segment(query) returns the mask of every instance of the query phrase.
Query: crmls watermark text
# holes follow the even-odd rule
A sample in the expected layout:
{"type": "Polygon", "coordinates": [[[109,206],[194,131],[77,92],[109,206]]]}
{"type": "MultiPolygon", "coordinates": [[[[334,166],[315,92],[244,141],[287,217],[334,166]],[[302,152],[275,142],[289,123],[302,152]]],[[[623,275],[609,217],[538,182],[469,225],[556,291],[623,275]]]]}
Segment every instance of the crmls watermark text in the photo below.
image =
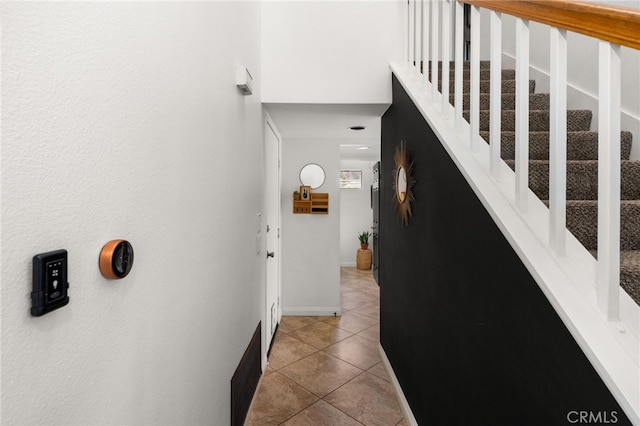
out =
{"type": "Polygon", "coordinates": [[[614,424],[618,422],[617,411],[569,411],[567,414],[567,421],[572,424],[614,424]]]}

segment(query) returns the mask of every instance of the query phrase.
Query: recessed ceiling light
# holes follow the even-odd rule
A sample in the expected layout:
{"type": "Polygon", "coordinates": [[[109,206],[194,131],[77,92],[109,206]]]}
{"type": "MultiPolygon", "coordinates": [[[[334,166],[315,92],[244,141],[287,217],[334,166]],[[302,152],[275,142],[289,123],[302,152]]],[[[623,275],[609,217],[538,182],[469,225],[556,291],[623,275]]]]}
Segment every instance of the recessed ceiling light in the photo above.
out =
{"type": "Polygon", "coordinates": [[[370,148],[367,146],[362,146],[357,148],[359,150],[367,150],[370,148]]]}
{"type": "Polygon", "coordinates": [[[365,128],[365,126],[351,126],[350,129],[356,131],[364,130],[365,128]]]}

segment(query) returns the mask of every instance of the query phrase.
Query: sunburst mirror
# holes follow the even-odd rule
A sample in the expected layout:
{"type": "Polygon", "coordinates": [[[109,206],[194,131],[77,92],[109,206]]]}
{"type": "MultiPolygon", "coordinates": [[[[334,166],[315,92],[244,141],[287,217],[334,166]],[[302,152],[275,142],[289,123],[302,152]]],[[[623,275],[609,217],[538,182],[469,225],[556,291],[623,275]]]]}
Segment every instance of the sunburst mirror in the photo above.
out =
{"type": "Polygon", "coordinates": [[[395,164],[393,184],[394,194],[394,202],[398,216],[404,225],[408,225],[409,218],[412,216],[411,204],[415,199],[412,188],[416,182],[412,175],[413,167],[413,163],[410,159],[410,154],[404,141],[401,141],[400,146],[396,148],[394,159],[395,164]]]}

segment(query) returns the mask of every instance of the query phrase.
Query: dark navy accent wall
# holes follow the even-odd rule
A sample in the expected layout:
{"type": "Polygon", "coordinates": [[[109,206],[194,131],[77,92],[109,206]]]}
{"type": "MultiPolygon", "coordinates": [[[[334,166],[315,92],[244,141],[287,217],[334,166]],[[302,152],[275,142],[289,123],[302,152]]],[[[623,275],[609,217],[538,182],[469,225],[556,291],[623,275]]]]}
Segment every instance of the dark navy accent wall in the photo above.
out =
{"type": "Polygon", "coordinates": [[[624,413],[580,349],[526,268],[513,250],[395,77],[393,81],[393,104],[382,118],[382,136],[380,204],[380,231],[381,343],[392,365],[419,425],[566,425],[579,418],[571,412],[590,411],[605,424],[630,424],[624,413]],[[413,217],[405,228],[396,216],[393,203],[394,152],[403,139],[415,160],[413,217]]]}

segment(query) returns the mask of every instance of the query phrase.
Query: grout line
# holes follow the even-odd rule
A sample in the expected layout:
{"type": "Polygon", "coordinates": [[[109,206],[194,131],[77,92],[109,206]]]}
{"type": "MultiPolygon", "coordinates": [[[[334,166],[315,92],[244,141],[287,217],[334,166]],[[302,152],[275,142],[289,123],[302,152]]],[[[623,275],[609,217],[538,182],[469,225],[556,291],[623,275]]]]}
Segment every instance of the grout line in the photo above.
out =
{"type": "MultiPolygon", "coordinates": [[[[277,424],[282,424],[294,417],[309,407],[314,404],[322,398],[317,395],[295,381],[283,374],[278,372],[284,379],[292,383],[308,392],[312,395],[318,399],[314,401],[310,404],[302,408],[301,409],[285,419],[279,423],[277,424]]],[[[271,373],[274,374],[276,373],[271,373]]]]}
{"type": "Polygon", "coordinates": [[[323,401],[335,409],[339,411],[355,421],[360,424],[364,426],[364,423],[361,422],[349,414],[342,410],[338,407],[334,405],[327,401],[323,398],[322,401],[323,401]]]}
{"type": "MultiPolygon", "coordinates": [[[[325,354],[337,359],[338,360],[350,365],[362,371],[363,372],[368,370],[369,369],[364,369],[352,363],[330,353],[328,353],[323,350],[321,352],[325,353],[325,354]]],[[[356,377],[358,376],[354,376],[354,378],[356,377]]],[[[352,379],[348,380],[351,381],[352,379]]]]}
{"type": "MultiPolygon", "coordinates": [[[[314,320],[310,323],[286,332],[279,327],[276,332],[280,332],[314,349],[314,352],[287,364],[277,369],[270,365],[267,358],[267,367],[273,370],[272,374],[277,373],[289,382],[301,388],[318,399],[298,411],[282,421],[281,424],[291,419],[312,406],[321,400],[360,424],[364,424],[363,423],[326,400],[325,398],[366,373],[375,378],[387,381],[389,381],[375,374],[368,371],[383,361],[378,361],[368,368],[364,369],[326,351],[325,350],[351,337],[356,336],[375,342],[377,341],[358,334],[375,327],[379,327],[380,321],[379,315],[373,316],[354,311],[355,310],[363,306],[375,303],[379,306],[379,294],[374,300],[370,300],[356,306],[351,309],[342,311],[343,314],[352,311],[353,314],[375,320],[375,323],[355,333],[335,325],[324,322],[324,317],[314,316],[306,316],[314,320]],[[295,380],[290,378],[280,371],[298,362],[317,354],[319,352],[345,363],[359,370],[357,374],[346,382],[322,397],[313,392],[295,380]],[[347,333],[348,335],[322,348],[319,348],[297,337],[290,335],[301,329],[316,323],[320,321],[329,326],[347,333]]],[[[373,276],[362,277],[359,272],[356,272],[357,288],[353,288],[354,292],[362,293],[369,288],[375,288],[375,284],[372,280],[373,276]]],[[[260,390],[260,384],[265,376],[266,368],[261,376],[259,385],[257,389],[260,390]]],[[[247,414],[247,420],[249,417],[253,407],[251,407],[247,414]]],[[[347,285],[341,285],[341,291],[343,287],[349,288],[351,284],[347,285]]],[[[341,272],[341,280],[346,278],[341,272]]],[[[277,344],[274,337],[273,347],[277,344]]],[[[253,398],[256,399],[257,391],[253,398]]],[[[371,296],[367,292],[366,296],[371,296]]],[[[379,345],[379,338],[377,342],[379,345]]]]}

